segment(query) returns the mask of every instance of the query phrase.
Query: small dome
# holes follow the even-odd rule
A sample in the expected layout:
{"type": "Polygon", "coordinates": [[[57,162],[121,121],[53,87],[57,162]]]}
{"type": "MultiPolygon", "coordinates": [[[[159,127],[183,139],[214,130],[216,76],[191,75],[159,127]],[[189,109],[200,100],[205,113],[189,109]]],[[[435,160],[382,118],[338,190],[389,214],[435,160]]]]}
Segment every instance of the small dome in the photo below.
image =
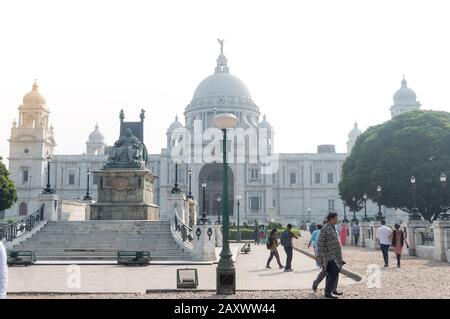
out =
{"type": "Polygon", "coordinates": [[[89,134],[89,143],[104,143],[104,138],[103,134],[99,131],[99,127],[97,123],[94,131],[89,134]]]}
{"type": "Polygon", "coordinates": [[[176,129],[184,127],[183,126],[178,120],[178,115],[177,117],[176,115],[175,120],[169,127],[167,131],[168,132],[172,132],[176,129]]]}
{"type": "Polygon", "coordinates": [[[394,96],[393,97],[394,105],[413,105],[417,104],[417,97],[415,92],[411,89],[407,87],[407,82],[404,77],[401,83],[401,88],[395,92],[394,96]]]}
{"type": "Polygon", "coordinates": [[[258,127],[261,128],[265,128],[269,130],[272,130],[272,126],[271,125],[266,119],[266,115],[263,116],[263,121],[259,123],[258,127]]]}
{"type": "Polygon", "coordinates": [[[358,127],[358,125],[356,121],[355,120],[354,127],[349,133],[348,136],[350,140],[356,140],[357,137],[362,134],[362,132],[358,127]]]}
{"type": "Polygon", "coordinates": [[[46,104],[45,98],[40,94],[38,90],[38,86],[35,79],[35,81],[32,87],[32,90],[23,97],[23,105],[26,106],[35,106],[39,107],[41,106],[45,106],[46,104]]]}

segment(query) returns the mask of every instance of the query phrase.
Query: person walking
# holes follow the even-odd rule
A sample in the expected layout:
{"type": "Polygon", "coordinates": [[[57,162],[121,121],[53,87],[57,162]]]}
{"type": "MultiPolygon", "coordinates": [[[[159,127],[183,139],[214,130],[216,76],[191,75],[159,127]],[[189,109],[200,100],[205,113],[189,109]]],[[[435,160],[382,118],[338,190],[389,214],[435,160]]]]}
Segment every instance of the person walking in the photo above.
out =
{"type": "Polygon", "coordinates": [[[352,228],[352,232],[354,239],[354,245],[357,246],[358,246],[358,242],[360,234],[360,228],[358,224],[358,221],[356,221],[352,228]]]}
{"type": "Polygon", "coordinates": [[[339,223],[335,225],[336,232],[339,238],[340,234],[340,226],[341,226],[339,223]]]}
{"type": "Polygon", "coordinates": [[[318,243],[318,254],[316,258],[317,262],[322,266],[326,273],[325,297],[328,298],[337,299],[342,293],[337,291],[337,284],[339,277],[339,273],[345,263],[342,257],[342,250],[336,231],[335,226],[338,222],[337,213],[329,213],[327,217],[327,223],[321,230],[318,243]]]}
{"type": "Polygon", "coordinates": [[[340,229],[340,237],[341,245],[344,246],[346,245],[347,237],[347,228],[345,223],[342,223],[340,229]]]}
{"type": "Polygon", "coordinates": [[[7,293],[8,276],[7,257],[6,249],[4,246],[2,241],[0,239],[0,299],[6,299],[7,293]]]}
{"type": "MultiPolygon", "coordinates": [[[[317,247],[318,241],[320,234],[320,230],[322,229],[322,225],[318,225],[317,227],[317,231],[316,229],[311,236],[308,246],[309,249],[312,243],[313,245],[314,251],[314,255],[317,256],[317,247]]],[[[320,265],[316,262],[317,267],[320,269],[320,265]]]]}
{"type": "Polygon", "coordinates": [[[397,261],[397,267],[400,267],[400,263],[403,250],[404,246],[404,244],[406,244],[408,248],[409,245],[406,240],[406,234],[400,228],[400,226],[397,222],[394,227],[395,227],[395,231],[393,232],[392,239],[392,246],[396,255],[397,261]]]}
{"type": "Polygon", "coordinates": [[[281,244],[284,248],[286,255],[285,272],[292,272],[293,270],[291,266],[293,254],[292,237],[297,239],[300,238],[296,236],[292,231],[292,224],[288,224],[286,230],[282,233],[281,238],[281,244]]]}
{"type": "Polygon", "coordinates": [[[267,261],[266,268],[271,269],[270,264],[273,258],[274,257],[275,257],[279,267],[279,269],[283,269],[284,267],[281,263],[279,255],[277,248],[279,245],[278,238],[277,233],[278,235],[277,229],[272,229],[272,230],[268,239],[267,246],[267,247],[270,251],[270,255],[267,261]]]}
{"type": "Polygon", "coordinates": [[[266,230],[264,225],[261,225],[260,230],[260,244],[265,245],[266,243],[266,230]]]}
{"type": "Polygon", "coordinates": [[[384,267],[388,267],[388,258],[389,258],[388,254],[389,248],[391,244],[392,235],[392,231],[388,226],[387,228],[385,220],[381,220],[381,224],[382,226],[377,229],[376,236],[379,240],[380,244],[380,249],[381,249],[384,261],[384,267]]]}
{"type": "Polygon", "coordinates": [[[254,235],[255,245],[259,245],[260,238],[259,229],[258,225],[256,223],[254,231],[254,235]]]}

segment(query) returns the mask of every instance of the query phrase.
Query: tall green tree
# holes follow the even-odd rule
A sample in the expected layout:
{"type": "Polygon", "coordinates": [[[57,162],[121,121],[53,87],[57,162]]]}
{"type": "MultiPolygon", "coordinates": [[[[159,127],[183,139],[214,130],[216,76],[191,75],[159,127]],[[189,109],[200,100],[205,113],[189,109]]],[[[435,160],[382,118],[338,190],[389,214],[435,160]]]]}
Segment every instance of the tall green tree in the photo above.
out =
{"type": "Polygon", "coordinates": [[[0,211],[10,208],[17,200],[17,195],[15,186],[13,181],[9,177],[9,173],[2,161],[2,157],[0,157],[0,211]]]}
{"type": "MultiPolygon", "coordinates": [[[[342,179],[339,185],[340,197],[350,206],[354,205],[352,201],[353,196],[360,200],[364,193],[368,193],[368,198],[387,207],[399,209],[409,213],[413,210],[412,197],[411,175],[416,178],[416,201],[417,207],[424,218],[428,220],[436,219],[439,214],[443,209],[442,188],[439,176],[443,172],[450,177],[450,113],[433,111],[414,111],[404,113],[380,125],[371,127],[358,137],[351,153],[343,164],[342,179]],[[377,193],[377,185],[382,186],[381,197],[377,193]]],[[[448,207],[450,187],[447,187],[446,202],[448,207]]]]}

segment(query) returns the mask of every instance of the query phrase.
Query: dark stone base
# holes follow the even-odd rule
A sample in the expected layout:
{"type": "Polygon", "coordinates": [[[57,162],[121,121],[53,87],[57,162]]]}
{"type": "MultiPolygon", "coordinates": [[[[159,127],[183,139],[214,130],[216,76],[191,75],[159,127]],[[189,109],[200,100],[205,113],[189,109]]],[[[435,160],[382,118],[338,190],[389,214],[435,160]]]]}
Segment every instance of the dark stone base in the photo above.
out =
{"type": "Polygon", "coordinates": [[[155,177],[148,169],[105,169],[93,172],[97,177],[98,201],[90,206],[90,220],[160,220],[159,206],[155,205],[153,201],[153,184],[155,177]]]}
{"type": "Polygon", "coordinates": [[[90,220],[95,220],[160,220],[159,206],[150,204],[141,204],[137,203],[133,205],[134,204],[126,203],[121,204],[119,203],[96,203],[91,205],[90,210],[90,220]]]}

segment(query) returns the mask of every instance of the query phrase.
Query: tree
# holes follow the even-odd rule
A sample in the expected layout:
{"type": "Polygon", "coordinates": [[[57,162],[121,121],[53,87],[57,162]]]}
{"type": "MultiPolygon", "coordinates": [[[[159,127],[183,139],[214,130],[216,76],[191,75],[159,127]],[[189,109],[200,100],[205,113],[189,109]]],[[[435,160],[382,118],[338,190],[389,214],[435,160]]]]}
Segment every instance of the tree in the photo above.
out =
{"type": "Polygon", "coordinates": [[[387,207],[400,209],[409,213],[413,210],[412,197],[411,175],[416,178],[416,201],[417,207],[424,218],[431,221],[436,218],[443,209],[442,190],[439,177],[442,172],[450,176],[450,113],[433,111],[414,111],[404,113],[382,124],[371,127],[365,132],[359,136],[350,154],[342,166],[342,179],[339,185],[339,192],[342,199],[350,206],[355,206],[352,202],[352,197],[361,200],[363,193],[367,193],[369,199],[387,207]],[[377,184],[382,186],[381,197],[377,193],[377,184]]]}
{"type": "Polygon", "coordinates": [[[2,157],[0,157],[0,211],[5,210],[11,207],[17,200],[17,195],[15,186],[13,181],[9,177],[9,173],[2,161],[2,157]]]}

